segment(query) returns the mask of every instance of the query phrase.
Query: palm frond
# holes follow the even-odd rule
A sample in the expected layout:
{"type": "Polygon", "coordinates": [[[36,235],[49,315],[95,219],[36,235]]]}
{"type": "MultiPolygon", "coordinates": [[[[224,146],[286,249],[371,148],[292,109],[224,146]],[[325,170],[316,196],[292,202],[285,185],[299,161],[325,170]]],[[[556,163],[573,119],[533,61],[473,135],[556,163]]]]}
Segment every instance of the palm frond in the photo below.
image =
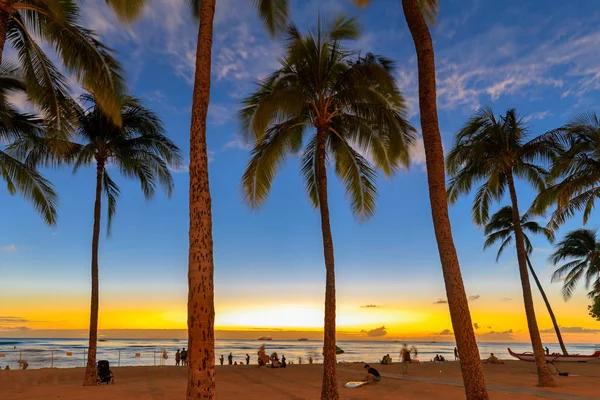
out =
{"type": "Polygon", "coordinates": [[[104,193],[107,198],[107,207],[108,211],[107,216],[107,236],[111,236],[112,226],[112,221],[114,216],[116,212],[116,208],[117,200],[119,196],[120,192],[119,188],[115,182],[111,179],[105,168],[102,177],[102,188],[104,193]]]}

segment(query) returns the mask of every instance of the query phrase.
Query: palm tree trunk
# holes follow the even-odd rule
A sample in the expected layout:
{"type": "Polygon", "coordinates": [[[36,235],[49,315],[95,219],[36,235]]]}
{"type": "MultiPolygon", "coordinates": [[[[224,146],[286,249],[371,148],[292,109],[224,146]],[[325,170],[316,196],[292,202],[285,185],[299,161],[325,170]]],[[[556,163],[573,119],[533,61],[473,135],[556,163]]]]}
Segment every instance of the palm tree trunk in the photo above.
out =
{"type": "Polygon", "coordinates": [[[405,17],[415,44],[418,63],[419,99],[420,117],[425,151],[430,200],[435,233],[440,257],[453,328],[461,363],[461,368],[467,399],[486,400],[488,396],[482,368],[457,254],[454,244],[448,212],[443,151],[437,113],[434,51],[429,30],[420,9],[418,0],[401,0],[405,17]]]}
{"type": "Polygon", "coordinates": [[[564,355],[569,355],[563,341],[563,339],[558,325],[554,314],[548,299],[542,286],[532,265],[528,256],[526,258],[529,269],[534,279],[544,301],[548,311],[551,319],[562,351],[564,355]]]}
{"type": "Polygon", "coordinates": [[[5,45],[6,38],[9,19],[10,17],[10,13],[8,9],[7,0],[0,0],[0,66],[2,62],[3,52],[5,45]]]}
{"type": "Polygon", "coordinates": [[[327,184],[326,165],[325,161],[326,155],[326,129],[320,128],[317,134],[317,170],[319,205],[321,217],[321,223],[324,255],[326,271],[325,311],[324,322],[324,346],[323,350],[324,360],[324,367],[322,387],[321,400],[338,400],[339,396],[337,384],[336,369],[336,304],[334,260],[334,250],[330,224],[327,189],[327,184]]]}
{"type": "Polygon", "coordinates": [[[104,171],[104,162],[97,162],[96,191],[95,198],[92,249],[91,274],[92,285],[89,336],[89,340],[87,362],[84,381],[84,386],[91,386],[97,384],[96,356],[97,346],[98,324],[99,296],[99,278],[98,253],[100,232],[101,212],[102,179],[104,171]]]}
{"type": "Polygon", "coordinates": [[[207,148],[206,139],[206,121],[210,96],[211,53],[212,47],[213,21],[215,10],[215,0],[202,0],[200,8],[200,20],[197,45],[195,79],[193,94],[190,139],[190,163],[189,216],[190,220],[189,233],[188,282],[188,359],[189,363],[187,393],[187,400],[212,400],[215,396],[214,361],[214,274],[212,224],[212,209],[209,185],[207,148]]]}
{"type": "Polygon", "coordinates": [[[521,225],[516,192],[512,172],[508,174],[508,184],[512,206],[513,220],[519,268],[528,327],[538,370],[538,386],[545,387],[551,387],[555,385],[546,363],[545,355],[538,326],[537,324],[527,267],[527,255],[524,244],[524,238],[521,225]]]}

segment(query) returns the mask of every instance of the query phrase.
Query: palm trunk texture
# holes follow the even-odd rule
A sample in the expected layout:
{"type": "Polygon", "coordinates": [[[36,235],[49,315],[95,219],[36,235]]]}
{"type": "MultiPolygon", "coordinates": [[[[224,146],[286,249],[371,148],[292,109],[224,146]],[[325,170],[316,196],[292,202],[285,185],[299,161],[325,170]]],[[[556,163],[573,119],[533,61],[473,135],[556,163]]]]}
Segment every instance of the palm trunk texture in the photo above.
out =
{"type": "Polygon", "coordinates": [[[334,261],[334,249],[331,231],[327,192],[326,157],[326,130],[320,127],[317,134],[317,172],[319,205],[321,220],[323,246],[326,271],[325,310],[324,323],[324,346],[323,350],[324,360],[324,365],[321,400],[338,400],[339,396],[337,384],[336,369],[336,300],[334,261]]]}
{"type": "Polygon", "coordinates": [[[539,330],[536,319],[527,266],[527,255],[524,244],[524,238],[520,221],[520,216],[518,206],[517,196],[514,184],[514,180],[511,172],[508,176],[508,183],[512,207],[515,236],[519,268],[528,327],[538,370],[538,386],[545,387],[550,387],[555,386],[554,381],[547,366],[543,347],[539,330]]]}
{"type": "Polygon", "coordinates": [[[187,393],[187,400],[211,400],[215,398],[214,339],[214,275],[211,197],[209,187],[208,164],[206,140],[206,121],[210,96],[211,53],[212,47],[213,23],[216,0],[202,0],[200,8],[200,18],[196,57],[195,83],[193,93],[190,139],[189,235],[188,279],[188,359],[189,363],[187,393]]]}
{"type": "Polygon", "coordinates": [[[454,333],[461,362],[461,368],[467,400],[487,400],[488,395],[464,286],[458,258],[453,240],[448,211],[446,192],[444,157],[438,121],[437,108],[434,50],[430,33],[419,6],[419,0],[401,0],[405,17],[415,45],[418,65],[419,103],[421,124],[426,157],[427,174],[433,223],[440,257],[454,333]]]}
{"type": "Polygon", "coordinates": [[[104,162],[97,162],[96,189],[95,198],[92,249],[91,274],[92,287],[91,294],[91,301],[88,350],[87,361],[84,382],[84,386],[91,386],[97,384],[96,356],[97,346],[98,324],[99,296],[99,277],[98,254],[100,230],[101,216],[102,179],[104,171],[104,162]]]}
{"type": "Polygon", "coordinates": [[[559,327],[557,323],[556,318],[543,288],[532,265],[528,256],[527,257],[527,263],[530,271],[534,279],[542,297],[544,301],[553,324],[557,337],[559,344],[564,355],[568,355],[559,327]]]}
{"type": "Polygon", "coordinates": [[[10,16],[10,12],[8,9],[7,0],[0,0],[0,66],[3,58],[3,51],[5,46],[8,24],[10,16]]]}

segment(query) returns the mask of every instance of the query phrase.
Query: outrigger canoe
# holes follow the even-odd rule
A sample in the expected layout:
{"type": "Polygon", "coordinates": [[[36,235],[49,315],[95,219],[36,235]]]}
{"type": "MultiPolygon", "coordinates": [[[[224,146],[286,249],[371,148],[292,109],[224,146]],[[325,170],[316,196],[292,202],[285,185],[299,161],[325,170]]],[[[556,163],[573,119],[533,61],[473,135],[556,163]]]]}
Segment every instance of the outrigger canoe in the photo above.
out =
{"type": "MultiPolygon", "coordinates": [[[[556,354],[546,354],[545,356],[547,362],[585,362],[595,360],[600,358],[600,351],[595,351],[592,355],[588,355],[572,354],[568,355],[556,354]]],[[[531,362],[535,362],[535,357],[532,352],[518,353],[513,353],[509,347],[508,351],[510,355],[522,361],[531,362]]]]}

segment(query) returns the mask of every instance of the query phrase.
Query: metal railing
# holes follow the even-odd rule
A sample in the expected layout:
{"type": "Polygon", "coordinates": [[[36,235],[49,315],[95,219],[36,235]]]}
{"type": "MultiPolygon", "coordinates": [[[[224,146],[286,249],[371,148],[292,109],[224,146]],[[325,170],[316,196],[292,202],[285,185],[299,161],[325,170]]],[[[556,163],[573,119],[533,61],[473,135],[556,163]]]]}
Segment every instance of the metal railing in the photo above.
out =
{"type": "MultiPolygon", "coordinates": [[[[0,350],[0,368],[5,369],[7,365],[11,369],[20,369],[22,365],[21,361],[25,361],[28,369],[53,368],[63,368],[86,367],[88,350],[89,349],[80,347],[72,349],[51,349],[47,350],[35,349],[20,349],[0,350]]],[[[117,348],[106,349],[98,347],[96,357],[97,360],[108,360],[112,366],[150,366],[175,365],[174,353],[167,354],[168,358],[164,358],[165,350],[163,349],[142,350],[126,348],[125,349],[117,348]]]]}

